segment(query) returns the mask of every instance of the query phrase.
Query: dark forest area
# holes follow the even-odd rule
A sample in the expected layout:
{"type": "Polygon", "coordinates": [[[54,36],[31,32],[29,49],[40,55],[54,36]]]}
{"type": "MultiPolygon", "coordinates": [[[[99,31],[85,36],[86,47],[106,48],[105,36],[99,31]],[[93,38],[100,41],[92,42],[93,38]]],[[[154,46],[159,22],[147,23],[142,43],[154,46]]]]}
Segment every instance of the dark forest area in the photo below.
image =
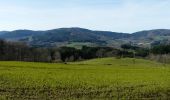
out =
{"type": "Polygon", "coordinates": [[[119,58],[123,57],[138,58],[148,58],[151,54],[153,59],[153,55],[162,55],[169,54],[170,52],[170,45],[163,45],[155,46],[150,49],[133,46],[129,44],[125,44],[121,46],[121,49],[114,48],[108,47],[90,47],[84,46],[80,49],[78,49],[70,47],[61,47],[57,48],[53,47],[54,48],[33,47],[30,47],[27,45],[23,43],[19,42],[12,42],[1,40],[0,41],[0,60],[3,61],[20,61],[39,62],[63,62],[78,61],[83,60],[96,58],[111,57],[115,57],[119,58]]]}

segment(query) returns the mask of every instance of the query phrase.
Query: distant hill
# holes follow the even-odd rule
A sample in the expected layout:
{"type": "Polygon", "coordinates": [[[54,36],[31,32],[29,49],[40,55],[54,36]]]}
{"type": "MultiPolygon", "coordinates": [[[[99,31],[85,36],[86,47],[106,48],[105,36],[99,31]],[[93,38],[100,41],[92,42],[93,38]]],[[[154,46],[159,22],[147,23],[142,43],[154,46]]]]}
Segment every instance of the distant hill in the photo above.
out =
{"type": "Polygon", "coordinates": [[[9,31],[0,31],[0,35],[3,34],[7,33],[9,31]]]}
{"type": "Polygon", "coordinates": [[[43,31],[21,30],[11,31],[4,31],[0,32],[0,38],[3,39],[11,41],[21,41],[27,43],[32,46],[46,46],[44,47],[51,46],[73,46],[77,45],[82,46],[80,45],[99,46],[119,46],[122,44],[131,42],[137,45],[145,46],[154,45],[162,43],[169,43],[170,39],[170,30],[166,29],[160,29],[154,30],[142,31],[134,33],[128,34],[130,33],[123,33],[104,31],[94,31],[86,29],[80,28],[60,28],[58,29],[43,31]]]}
{"type": "Polygon", "coordinates": [[[142,38],[149,38],[157,36],[169,36],[170,34],[170,30],[166,29],[158,29],[154,30],[142,31],[134,33],[132,35],[133,38],[139,38],[137,39],[142,38]]]}
{"type": "Polygon", "coordinates": [[[38,34],[43,32],[38,31],[24,30],[16,30],[14,31],[6,31],[1,33],[1,32],[0,31],[1,35],[0,33],[0,37],[1,39],[14,40],[18,40],[26,38],[32,36],[38,35],[38,34]]]}
{"type": "Polygon", "coordinates": [[[128,40],[132,40],[134,42],[139,43],[137,44],[152,45],[165,44],[169,44],[170,42],[170,30],[168,29],[158,29],[154,30],[149,30],[137,32],[132,34],[130,39],[128,40]]]}

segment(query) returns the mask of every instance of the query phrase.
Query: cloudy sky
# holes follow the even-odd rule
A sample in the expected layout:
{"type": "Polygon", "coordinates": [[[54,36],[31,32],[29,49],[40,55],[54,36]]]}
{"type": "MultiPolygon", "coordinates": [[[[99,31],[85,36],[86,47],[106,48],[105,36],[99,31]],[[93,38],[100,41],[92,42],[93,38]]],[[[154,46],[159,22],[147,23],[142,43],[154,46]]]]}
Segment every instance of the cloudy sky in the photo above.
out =
{"type": "Polygon", "coordinates": [[[129,32],[129,33],[143,30],[156,29],[170,29],[170,0],[0,0],[0,30],[11,30],[22,29],[41,30],[45,30],[64,27],[79,27],[86,28],[94,30],[102,30],[120,32],[129,32]]]}

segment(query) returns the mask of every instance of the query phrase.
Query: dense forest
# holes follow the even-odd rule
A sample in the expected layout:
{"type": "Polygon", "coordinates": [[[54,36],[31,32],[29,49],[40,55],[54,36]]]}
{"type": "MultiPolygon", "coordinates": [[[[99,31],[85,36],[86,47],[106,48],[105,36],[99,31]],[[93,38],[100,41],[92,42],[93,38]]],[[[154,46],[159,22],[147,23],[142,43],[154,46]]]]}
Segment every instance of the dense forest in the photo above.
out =
{"type": "MultiPolygon", "coordinates": [[[[56,47],[51,48],[35,47],[31,47],[23,43],[19,42],[12,42],[1,40],[0,41],[0,60],[3,61],[21,61],[40,62],[65,62],[82,60],[96,58],[111,57],[115,57],[119,58],[124,57],[135,57],[146,58],[151,55],[153,56],[151,58],[153,59],[155,56],[152,55],[154,55],[166,55],[170,53],[170,45],[161,45],[152,47],[151,49],[143,48],[131,45],[132,44],[126,44],[122,45],[120,49],[108,47],[90,47],[84,46],[80,49],[73,48],[69,47],[64,47],[54,48],[56,47]]],[[[164,56],[159,57],[159,59],[164,56]]]]}
{"type": "Polygon", "coordinates": [[[51,48],[35,47],[30,47],[23,43],[17,42],[9,42],[1,40],[0,41],[0,60],[7,61],[25,61],[42,62],[63,62],[80,60],[87,59],[102,57],[109,57],[118,55],[121,51],[117,49],[106,47],[87,47],[85,46],[81,48],[83,49],[77,49],[69,47],[65,47],[55,48],[56,47],[51,48]]]}

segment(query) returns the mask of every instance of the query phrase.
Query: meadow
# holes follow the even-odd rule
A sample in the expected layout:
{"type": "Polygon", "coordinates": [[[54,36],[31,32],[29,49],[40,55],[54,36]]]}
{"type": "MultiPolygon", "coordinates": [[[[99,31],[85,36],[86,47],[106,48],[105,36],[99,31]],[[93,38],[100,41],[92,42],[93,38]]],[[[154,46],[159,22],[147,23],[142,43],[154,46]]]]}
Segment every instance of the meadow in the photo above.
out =
{"type": "Polygon", "coordinates": [[[0,62],[0,100],[60,100],[70,99],[97,100],[157,100],[170,100],[170,66],[168,63],[167,65],[151,61],[140,59],[135,59],[125,58],[121,59],[111,58],[103,58],[99,59],[95,59],[86,61],[76,62],[71,62],[66,64],[58,63],[43,63],[25,62],[3,61],[0,62]]]}

